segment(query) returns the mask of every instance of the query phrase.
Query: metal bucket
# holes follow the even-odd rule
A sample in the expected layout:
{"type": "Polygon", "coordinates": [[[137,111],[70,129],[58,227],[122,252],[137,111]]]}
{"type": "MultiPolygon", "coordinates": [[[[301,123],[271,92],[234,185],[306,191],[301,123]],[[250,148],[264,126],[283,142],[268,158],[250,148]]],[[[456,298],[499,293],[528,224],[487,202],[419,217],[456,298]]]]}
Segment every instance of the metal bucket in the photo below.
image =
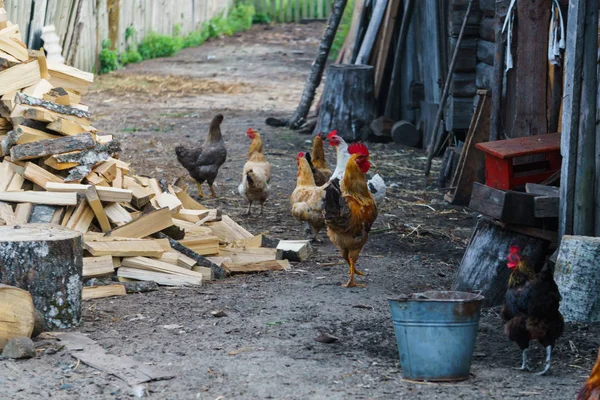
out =
{"type": "Polygon", "coordinates": [[[430,291],[407,296],[403,298],[389,300],[404,379],[423,381],[452,381],[468,379],[478,327],[481,305],[484,298],[481,294],[461,292],[430,291]]]}

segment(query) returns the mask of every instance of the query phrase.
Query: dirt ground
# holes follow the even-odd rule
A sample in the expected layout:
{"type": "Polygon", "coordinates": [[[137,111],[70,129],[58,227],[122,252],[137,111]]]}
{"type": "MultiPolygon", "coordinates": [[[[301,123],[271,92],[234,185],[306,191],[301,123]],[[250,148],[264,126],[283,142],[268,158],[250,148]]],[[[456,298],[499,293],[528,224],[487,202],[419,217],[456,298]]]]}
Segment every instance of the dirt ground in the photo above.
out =
{"type": "MultiPolygon", "coordinates": [[[[517,346],[505,339],[498,309],[483,310],[470,379],[457,383],[416,383],[403,380],[387,300],[402,293],[449,288],[477,217],[466,209],[448,206],[434,186],[423,177],[424,153],[390,144],[371,144],[372,157],[389,186],[388,195],[358,264],[366,273],[366,289],[339,287],[347,279],[347,269],[324,234],[309,261],[293,265],[292,271],[238,277],[208,283],[199,289],[162,289],[158,292],[85,302],[84,324],[78,329],[98,342],[111,354],[127,356],[174,373],[175,379],[148,383],[147,396],[158,399],[524,399],[547,398],[572,399],[589,372],[598,351],[600,326],[569,326],[555,348],[552,375],[541,377],[515,370],[521,356],[517,346]],[[322,332],[341,338],[337,344],[323,344],[314,340],[322,332]],[[212,317],[212,310],[225,310],[225,318],[212,317]]],[[[297,105],[323,28],[323,24],[278,26],[268,30],[260,25],[239,36],[212,41],[200,47],[183,51],[176,57],[145,62],[99,78],[93,91],[87,95],[96,127],[123,140],[123,159],[130,161],[137,172],[173,180],[187,172],[175,161],[175,145],[193,146],[204,138],[210,118],[218,111],[226,116],[222,127],[230,155],[217,180],[218,200],[203,200],[206,205],[222,209],[255,234],[263,232],[281,239],[303,238],[303,228],[290,215],[288,198],[295,185],[297,151],[308,149],[310,137],[264,125],[264,118],[289,116],[297,105]],[[264,217],[242,215],[246,204],[236,193],[249,142],[244,133],[249,126],[262,131],[269,161],[273,164],[273,193],[266,206],[264,217]]],[[[120,379],[78,363],[57,342],[38,340],[39,357],[26,361],[0,361],[0,397],[8,399],[118,399],[133,396],[131,389],[120,379]]],[[[538,370],[542,367],[544,350],[537,344],[529,354],[538,370]]],[[[334,165],[335,153],[327,148],[330,165],[334,165]]]]}

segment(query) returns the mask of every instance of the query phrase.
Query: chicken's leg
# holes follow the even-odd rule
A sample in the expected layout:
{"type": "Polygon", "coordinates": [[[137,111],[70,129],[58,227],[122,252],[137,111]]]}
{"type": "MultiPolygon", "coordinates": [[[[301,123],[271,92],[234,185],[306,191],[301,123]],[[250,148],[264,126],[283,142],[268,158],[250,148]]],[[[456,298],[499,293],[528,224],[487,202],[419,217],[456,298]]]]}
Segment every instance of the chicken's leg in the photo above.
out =
{"type": "Polygon", "coordinates": [[[201,184],[199,183],[197,184],[198,192],[198,196],[200,197],[204,197],[203,190],[202,192],[201,184]]]}
{"type": "Polygon", "coordinates": [[[358,284],[354,282],[354,277],[356,270],[354,266],[354,260],[350,258],[349,262],[350,268],[350,274],[349,272],[350,277],[348,282],[343,286],[348,287],[366,287],[366,285],[362,284],[358,284]]]}
{"type": "Polygon", "coordinates": [[[209,184],[209,188],[211,193],[211,197],[216,198],[217,196],[212,184],[209,184]]]}
{"type": "Polygon", "coordinates": [[[519,368],[517,369],[524,371],[531,371],[531,369],[529,365],[528,364],[528,359],[527,355],[528,351],[528,348],[525,348],[522,352],[522,366],[519,368]]]}
{"type": "Polygon", "coordinates": [[[252,201],[249,201],[247,211],[245,214],[246,215],[251,215],[251,209],[252,201]]]}
{"type": "Polygon", "coordinates": [[[544,370],[535,374],[542,376],[547,374],[550,370],[551,364],[551,360],[552,346],[547,346],[546,349],[546,362],[544,370]]]}
{"type": "Polygon", "coordinates": [[[261,202],[260,205],[260,214],[258,215],[262,216],[263,214],[263,212],[264,202],[261,202]]]}

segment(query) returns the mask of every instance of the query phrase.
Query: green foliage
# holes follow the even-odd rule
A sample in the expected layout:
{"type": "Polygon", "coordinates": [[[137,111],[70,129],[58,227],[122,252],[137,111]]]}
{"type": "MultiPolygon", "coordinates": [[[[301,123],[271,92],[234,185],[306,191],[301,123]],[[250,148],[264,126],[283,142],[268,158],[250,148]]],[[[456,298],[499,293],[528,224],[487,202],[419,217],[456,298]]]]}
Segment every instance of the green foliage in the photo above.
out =
{"type": "Polygon", "coordinates": [[[117,50],[110,50],[111,44],[111,40],[104,40],[102,44],[102,49],[99,56],[100,62],[100,74],[108,73],[115,70],[119,69],[118,55],[117,50]]]}
{"type": "Polygon", "coordinates": [[[350,28],[352,20],[354,8],[355,8],[355,0],[348,0],[346,7],[345,7],[341,22],[337,32],[331,49],[330,56],[331,59],[335,59],[338,57],[350,28]]]}
{"type": "Polygon", "coordinates": [[[253,24],[269,24],[271,21],[271,19],[269,15],[268,14],[260,13],[256,13],[253,17],[253,24]]]}
{"type": "Polygon", "coordinates": [[[143,59],[141,55],[137,49],[130,49],[120,54],[119,59],[122,66],[133,63],[137,63],[143,61],[143,59]]]}
{"type": "Polygon", "coordinates": [[[142,40],[138,47],[139,53],[144,60],[172,56],[179,52],[183,47],[183,38],[178,36],[174,37],[154,33],[150,33],[142,40]]]}
{"type": "Polygon", "coordinates": [[[125,40],[128,44],[129,42],[129,41],[135,37],[136,33],[136,31],[134,27],[132,26],[128,26],[130,27],[126,28],[125,35],[125,40]]]}

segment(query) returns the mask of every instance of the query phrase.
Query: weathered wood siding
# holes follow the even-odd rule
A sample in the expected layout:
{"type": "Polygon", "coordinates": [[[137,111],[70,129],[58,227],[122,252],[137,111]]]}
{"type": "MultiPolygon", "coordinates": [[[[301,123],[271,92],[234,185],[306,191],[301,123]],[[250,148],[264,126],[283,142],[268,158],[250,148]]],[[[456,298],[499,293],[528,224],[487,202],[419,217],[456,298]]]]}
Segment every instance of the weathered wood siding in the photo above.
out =
{"type": "Polygon", "coordinates": [[[5,0],[5,6],[10,21],[20,26],[25,43],[31,43],[35,32],[45,25],[54,25],[60,38],[64,56],[68,63],[87,71],[93,71],[97,65],[97,58],[104,40],[116,37],[114,46],[121,51],[126,49],[125,34],[128,27],[133,27],[136,33],[135,40],[140,41],[151,32],[167,35],[173,35],[178,25],[181,34],[186,35],[196,30],[215,16],[226,14],[233,0],[5,0]],[[108,9],[112,5],[116,18],[109,18],[108,9]]]}

